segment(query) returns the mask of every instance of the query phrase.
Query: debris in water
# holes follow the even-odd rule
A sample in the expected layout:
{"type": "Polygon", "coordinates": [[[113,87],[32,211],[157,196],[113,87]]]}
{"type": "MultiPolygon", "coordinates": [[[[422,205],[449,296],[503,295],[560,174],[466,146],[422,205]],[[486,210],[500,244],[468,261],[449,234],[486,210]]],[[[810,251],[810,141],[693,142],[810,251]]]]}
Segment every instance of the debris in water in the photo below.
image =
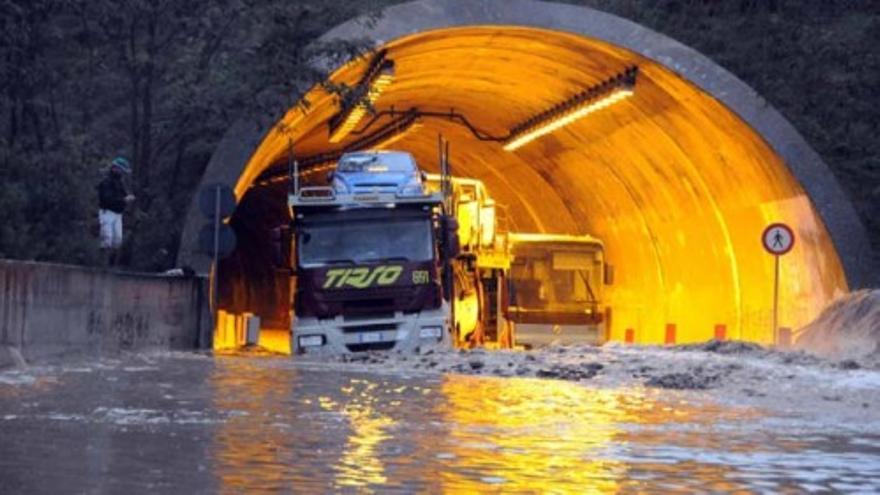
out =
{"type": "Polygon", "coordinates": [[[536,376],[540,378],[555,378],[574,381],[590,379],[596,376],[597,370],[593,368],[579,368],[572,366],[554,366],[548,369],[544,368],[536,370],[536,376]]]}
{"type": "Polygon", "coordinates": [[[719,380],[719,376],[703,372],[701,368],[696,368],[690,372],[677,372],[654,376],[650,377],[645,383],[646,386],[660,388],[680,390],[703,390],[711,388],[715,386],[719,380]]]}
{"type": "Polygon", "coordinates": [[[750,354],[760,352],[764,350],[759,344],[742,341],[725,341],[714,339],[706,342],[694,344],[687,344],[676,346],[676,350],[699,351],[711,352],[721,354],[750,354]]]}
{"type": "Polygon", "coordinates": [[[837,363],[836,367],[843,370],[856,370],[861,369],[861,365],[854,360],[850,359],[846,359],[837,363]]]}

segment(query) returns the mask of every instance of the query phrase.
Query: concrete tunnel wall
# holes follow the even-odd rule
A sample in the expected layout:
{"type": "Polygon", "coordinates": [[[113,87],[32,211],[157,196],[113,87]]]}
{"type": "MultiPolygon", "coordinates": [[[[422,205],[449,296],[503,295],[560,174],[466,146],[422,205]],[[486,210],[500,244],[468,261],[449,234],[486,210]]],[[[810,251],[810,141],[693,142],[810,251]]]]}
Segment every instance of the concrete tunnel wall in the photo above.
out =
{"type": "MultiPolygon", "coordinates": [[[[353,21],[331,30],[322,39],[369,37],[388,50],[388,57],[396,62],[396,79],[377,103],[378,108],[454,110],[467,115],[480,129],[496,134],[635,63],[641,69],[634,96],[509,154],[496,143],[477,142],[464,128],[439,120],[428,120],[390,147],[412,151],[425,169],[436,170],[436,135],[442,132],[452,143],[453,173],[482,179],[499,203],[506,206],[516,230],[594,235],[606,241],[607,257],[616,267],[617,281],[609,295],[614,314],[611,337],[620,340],[626,328],[632,328],[641,342],[662,342],[667,324],[676,324],[680,341],[710,339],[717,324],[726,325],[729,337],[771,342],[773,258],[762,251],[759,238],[765,225],[780,220],[794,225],[798,239],[794,250],[782,259],[780,325],[795,327],[805,324],[832,299],[850,288],[876,284],[877,272],[865,232],[851,205],[825,164],[786,120],[741,81],[700,54],[664,36],[623,19],[587,8],[524,0],[506,1],[416,1],[389,8],[375,26],[353,21]]],[[[286,158],[288,137],[275,130],[260,131],[241,123],[227,135],[210,162],[205,181],[225,180],[243,198],[260,172],[286,158]]],[[[283,118],[301,156],[335,148],[327,142],[327,120],[339,109],[335,98],[317,89],[308,94],[309,110],[293,109],[283,118]]],[[[204,261],[188,251],[200,222],[191,210],[183,242],[182,262],[204,267],[204,261]]],[[[333,80],[354,82],[366,63],[355,61],[334,72],[333,80]]]]}

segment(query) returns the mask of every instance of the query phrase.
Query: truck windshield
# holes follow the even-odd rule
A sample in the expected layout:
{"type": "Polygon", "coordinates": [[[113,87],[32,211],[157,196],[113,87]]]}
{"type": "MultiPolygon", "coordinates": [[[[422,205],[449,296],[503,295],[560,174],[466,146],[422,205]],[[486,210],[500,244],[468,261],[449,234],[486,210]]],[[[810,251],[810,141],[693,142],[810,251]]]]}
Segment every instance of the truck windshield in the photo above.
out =
{"type": "Polygon", "coordinates": [[[298,233],[299,264],[305,268],[340,263],[358,263],[395,260],[406,261],[425,261],[433,259],[432,234],[431,222],[429,218],[414,219],[403,219],[362,220],[356,221],[335,221],[322,224],[312,224],[302,227],[298,233]]]}

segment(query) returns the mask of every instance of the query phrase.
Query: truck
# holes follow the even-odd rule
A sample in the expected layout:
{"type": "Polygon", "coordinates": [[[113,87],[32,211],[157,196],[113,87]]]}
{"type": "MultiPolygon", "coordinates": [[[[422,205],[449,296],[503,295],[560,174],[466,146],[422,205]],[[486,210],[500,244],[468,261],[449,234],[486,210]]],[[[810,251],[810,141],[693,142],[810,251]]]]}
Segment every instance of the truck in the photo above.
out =
{"type": "Polygon", "coordinates": [[[613,268],[605,262],[604,247],[600,240],[588,235],[567,235],[512,233],[507,237],[512,258],[510,267],[507,316],[515,327],[515,344],[519,347],[531,348],[553,344],[600,344],[607,340],[606,328],[610,323],[611,310],[605,303],[604,287],[613,283],[613,268]]]}
{"type": "Polygon", "coordinates": [[[602,343],[610,310],[603,307],[603,284],[610,283],[611,269],[605,264],[603,244],[590,236],[508,233],[502,229],[497,207],[481,180],[450,176],[441,152],[441,174],[424,174],[409,153],[398,151],[363,151],[343,154],[324,186],[295,187],[290,196],[292,244],[291,254],[295,272],[291,346],[296,354],[341,354],[375,350],[413,350],[427,346],[464,347],[527,348],[555,343],[602,343]]]}
{"type": "Polygon", "coordinates": [[[410,153],[395,151],[363,151],[343,154],[325,186],[296,187],[289,196],[292,222],[292,254],[295,276],[292,325],[292,348],[295,354],[343,354],[374,350],[412,350],[429,346],[452,346],[450,294],[444,287],[444,280],[450,279],[448,260],[457,256],[456,225],[444,212],[443,194],[426,190],[423,175],[410,153]]]}

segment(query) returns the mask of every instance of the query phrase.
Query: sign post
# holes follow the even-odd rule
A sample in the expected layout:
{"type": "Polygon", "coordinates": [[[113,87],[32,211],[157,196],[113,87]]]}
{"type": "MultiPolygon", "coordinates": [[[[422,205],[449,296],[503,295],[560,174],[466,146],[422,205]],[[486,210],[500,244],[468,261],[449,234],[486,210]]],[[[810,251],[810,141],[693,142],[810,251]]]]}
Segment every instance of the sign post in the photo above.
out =
{"type": "Polygon", "coordinates": [[[215,319],[215,328],[216,326],[216,317],[218,305],[218,298],[219,278],[218,274],[219,244],[221,217],[220,218],[221,187],[214,187],[215,196],[213,222],[212,271],[211,281],[212,283],[211,291],[212,297],[212,304],[214,309],[215,319]]]}
{"type": "Polygon", "coordinates": [[[790,252],[794,245],[795,237],[793,229],[784,223],[773,223],[766,227],[762,235],[762,243],[765,250],[775,257],[773,301],[773,331],[774,343],[778,343],[778,309],[779,289],[780,257],[790,252]]]}
{"type": "Polygon", "coordinates": [[[198,244],[199,252],[210,255],[212,259],[210,297],[211,311],[215,319],[215,329],[217,324],[218,294],[219,287],[218,282],[219,259],[227,256],[235,249],[235,235],[231,228],[222,221],[232,214],[236,206],[234,193],[228,186],[221,184],[213,184],[202,189],[199,198],[199,207],[202,213],[210,222],[202,227],[199,233],[198,244]]]}

